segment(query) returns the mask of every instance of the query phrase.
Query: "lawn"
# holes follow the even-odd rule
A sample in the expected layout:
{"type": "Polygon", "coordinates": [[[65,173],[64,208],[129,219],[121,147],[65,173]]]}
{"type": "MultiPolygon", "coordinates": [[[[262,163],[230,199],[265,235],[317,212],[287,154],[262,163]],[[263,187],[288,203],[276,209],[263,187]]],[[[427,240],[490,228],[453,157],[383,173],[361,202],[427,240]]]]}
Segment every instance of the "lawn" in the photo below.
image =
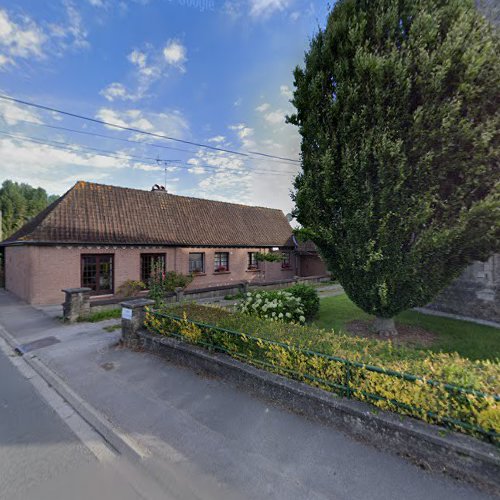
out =
{"type": "MultiPolygon", "coordinates": [[[[418,326],[437,335],[437,339],[432,345],[424,348],[434,351],[457,352],[462,356],[474,360],[500,360],[500,329],[459,320],[427,315],[414,311],[407,311],[397,316],[396,321],[403,324],[418,326]]],[[[318,319],[313,323],[322,328],[345,332],[347,323],[352,320],[361,319],[370,320],[371,316],[365,313],[351,302],[345,294],[322,299],[318,319]]]]}

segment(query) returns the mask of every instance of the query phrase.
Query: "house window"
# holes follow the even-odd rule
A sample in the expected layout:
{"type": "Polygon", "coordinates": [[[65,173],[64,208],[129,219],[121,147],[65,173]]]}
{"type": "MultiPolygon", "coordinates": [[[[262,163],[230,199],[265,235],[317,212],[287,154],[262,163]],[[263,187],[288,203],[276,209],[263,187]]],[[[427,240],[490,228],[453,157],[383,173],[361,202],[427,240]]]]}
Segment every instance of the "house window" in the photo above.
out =
{"type": "Polygon", "coordinates": [[[81,279],[82,287],[87,287],[92,289],[95,294],[106,294],[113,293],[113,255],[105,254],[94,254],[90,255],[81,255],[81,279]]]}
{"type": "Polygon", "coordinates": [[[287,269],[289,269],[291,266],[291,256],[290,252],[283,252],[282,255],[282,268],[287,269]]]}
{"type": "Polygon", "coordinates": [[[214,272],[222,272],[229,271],[229,253],[227,252],[215,252],[214,259],[214,272]]]}
{"type": "Polygon", "coordinates": [[[257,259],[257,252],[248,252],[248,270],[257,270],[259,266],[259,263],[257,259]]]}
{"type": "Polygon", "coordinates": [[[165,273],[166,267],[166,254],[141,254],[141,281],[147,284],[155,268],[165,273]]]}
{"type": "Polygon", "coordinates": [[[204,253],[190,253],[189,256],[189,272],[192,273],[204,273],[204,253]]]}

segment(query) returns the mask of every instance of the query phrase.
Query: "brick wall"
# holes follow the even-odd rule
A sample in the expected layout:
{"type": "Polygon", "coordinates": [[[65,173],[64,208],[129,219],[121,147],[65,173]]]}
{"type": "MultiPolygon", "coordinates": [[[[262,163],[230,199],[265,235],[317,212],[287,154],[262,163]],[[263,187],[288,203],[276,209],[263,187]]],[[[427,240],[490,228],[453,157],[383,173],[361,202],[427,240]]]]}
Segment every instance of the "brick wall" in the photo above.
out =
{"type": "Polygon", "coordinates": [[[114,286],[115,292],[125,280],[140,280],[140,253],[165,253],[167,257],[167,269],[187,274],[189,270],[189,252],[205,252],[205,272],[203,276],[197,276],[190,285],[190,289],[214,286],[244,281],[270,281],[291,278],[296,274],[294,255],[292,256],[290,269],[283,270],[280,263],[260,262],[262,272],[247,272],[248,252],[264,250],[257,248],[216,248],[130,247],[111,246],[107,247],[47,246],[6,247],[6,289],[32,304],[54,304],[63,302],[64,295],[61,289],[81,286],[81,254],[114,254],[114,286]],[[217,251],[229,253],[229,273],[214,273],[214,253],[217,251]]]}
{"type": "Polygon", "coordinates": [[[31,302],[31,274],[32,268],[30,247],[22,246],[16,247],[5,247],[5,288],[25,300],[31,302]]]}

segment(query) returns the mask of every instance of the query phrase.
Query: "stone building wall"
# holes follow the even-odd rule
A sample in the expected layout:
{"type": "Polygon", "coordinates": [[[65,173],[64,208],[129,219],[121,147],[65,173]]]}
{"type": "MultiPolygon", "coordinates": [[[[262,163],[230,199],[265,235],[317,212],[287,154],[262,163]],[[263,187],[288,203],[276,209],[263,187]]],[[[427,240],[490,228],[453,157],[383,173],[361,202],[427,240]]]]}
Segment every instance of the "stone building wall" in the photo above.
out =
{"type": "Polygon", "coordinates": [[[467,268],[461,276],[454,281],[444,290],[426,307],[439,311],[491,321],[500,322],[500,254],[495,254],[485,262],[476,262],[467,268]]]}

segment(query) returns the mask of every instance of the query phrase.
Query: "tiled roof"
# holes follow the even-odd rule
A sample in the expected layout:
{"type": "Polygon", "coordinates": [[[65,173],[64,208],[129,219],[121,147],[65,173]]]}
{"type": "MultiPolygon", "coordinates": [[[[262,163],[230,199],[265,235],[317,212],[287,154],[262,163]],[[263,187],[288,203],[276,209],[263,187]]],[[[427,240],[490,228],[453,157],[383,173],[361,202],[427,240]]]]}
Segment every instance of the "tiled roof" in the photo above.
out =
{"type": "Polygon", "coordinates": [[[6,240],[4,243],[57,243],[144,244],[203,246],[292,246],[292,229],[283,213],[279,210],[174,195],[161,191],[148,191],[97,184],[79,181],[66,193],[6,240]]]}
{"type": "Polygon", "coordinates": [[[305,240],[307,241],[300,241],[297,247],[297,251],[301,253],[317,253],[318,251],[317,247],[314,242],[313,242],[309,240],[305,240]]]}

